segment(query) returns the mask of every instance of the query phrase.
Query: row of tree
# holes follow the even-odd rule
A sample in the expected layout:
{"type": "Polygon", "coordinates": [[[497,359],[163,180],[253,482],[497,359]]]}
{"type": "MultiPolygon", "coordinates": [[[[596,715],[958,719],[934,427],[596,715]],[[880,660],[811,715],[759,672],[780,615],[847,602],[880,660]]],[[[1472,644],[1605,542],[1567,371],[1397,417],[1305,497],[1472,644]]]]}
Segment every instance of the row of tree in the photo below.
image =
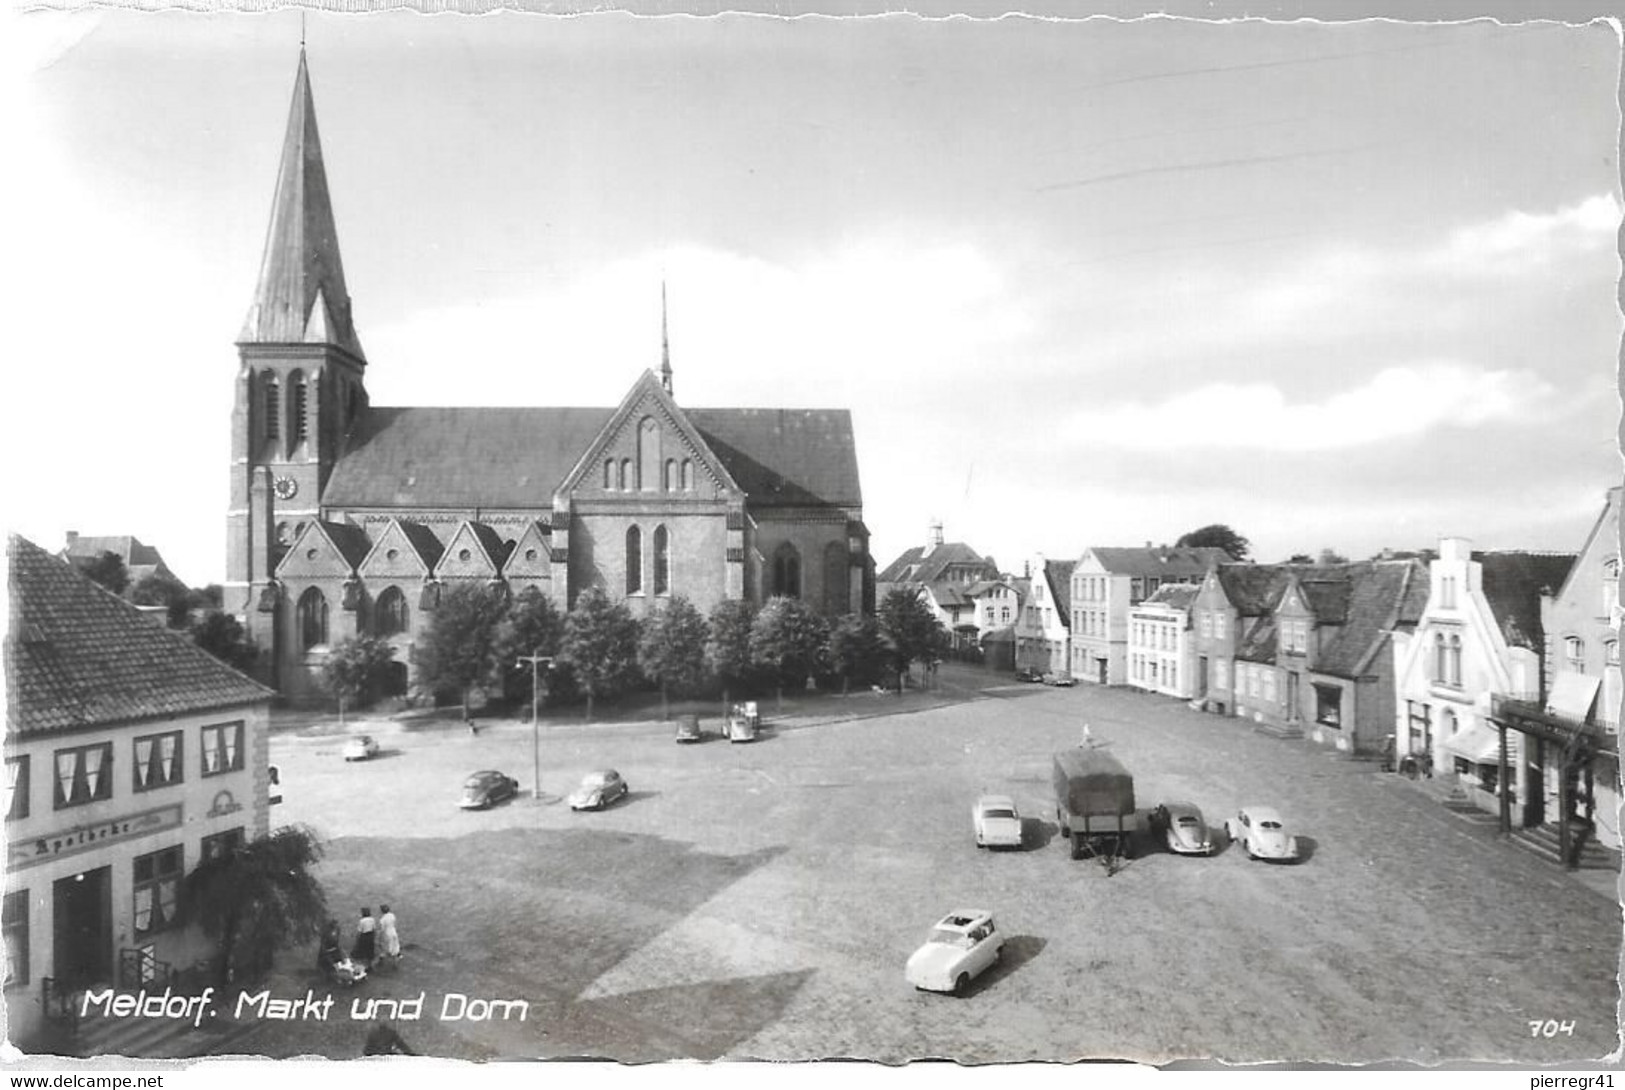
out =
{"type": "Polygon", "coordinates": [[[108,550],[93,558],[74,561],[79,571],[104,588],[138,606],[164,608],[166,624],[173,629],[188,632],[200,647],[237,669],[247,672],[254,664],[256,653],[243,628],[234,616],[222,610],[222,590],[217,584],[192,589],[165,571],[153,572],[133,580],[121,556],[108,550]]]}
{"type": "MultiPolygon", "coordinates": [[[[661,692],[663,715],[670,697],[720,687],[725,703],[734,692],[802,685],[810,676],[839,680],[843,688],[875,681],[886,671],[896,672],[900,688],[911,663],[935,659],[949,645],[949,635],[926,604],[915,594],[894,590],[874,617],[851,614],[829,621],[797,598],[774,597],[759,609],[746,600],[725,600],[705,616],[686,598],[673,597],[641,620],[597,587],[583,592],[569,612],[561,612],[549,596],[534,592],[510,596],[499,587],[471,582],[447,587],[415,648],[418,685],[428,692],[459,692],[467,715],[471,693],[481,687],[511,696],[585,697],[588,719],[596,702],[650,685],[661,692]],[[545,676],[532,667],[534,658],[549,659],[545,676]],[[537,676],[545,683],[540,694],[530,690],[537,676]]],[[[361,637],[340,642],[330,653],[323,677],[342,709],[376,690],[391,667],[394,649],[381,639],[361,637]]]]}

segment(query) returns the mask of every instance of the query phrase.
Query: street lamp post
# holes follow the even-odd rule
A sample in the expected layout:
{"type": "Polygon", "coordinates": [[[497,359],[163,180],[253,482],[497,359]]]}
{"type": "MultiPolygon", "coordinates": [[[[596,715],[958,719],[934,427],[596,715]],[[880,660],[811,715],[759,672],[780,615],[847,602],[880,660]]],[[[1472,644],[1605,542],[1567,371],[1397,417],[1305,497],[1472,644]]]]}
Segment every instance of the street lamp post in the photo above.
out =
{"type": "Polygon", "coordinates": [[[528,663],[532,666],[533,678],[532,721],[533,735],[533,799],[540,800],[539,722],[538,717],[539,693],[539,670],[544,665],[550,668],[553,661],[551,656],[533,655],[518,658],[518,664],[528,663]]]}

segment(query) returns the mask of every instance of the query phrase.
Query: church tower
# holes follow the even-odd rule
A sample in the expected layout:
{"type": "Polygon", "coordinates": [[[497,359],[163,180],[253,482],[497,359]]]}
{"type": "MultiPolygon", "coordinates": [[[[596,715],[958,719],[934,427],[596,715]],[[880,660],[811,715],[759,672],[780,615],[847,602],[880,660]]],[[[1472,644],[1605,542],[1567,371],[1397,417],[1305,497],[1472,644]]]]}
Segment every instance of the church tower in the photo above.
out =
{"type": "Polygon", "coordinates": [[[302,44],[259,277],[247,318],[237,343],[240,359],[233,416],[226,609],[243,617],[267,664],[277,661],[275,639],[278,596],[272,580],[277,562],[304,524],[318,520],[322,494],[353,421],[366,409],[365,358],[354,328],[324,166],[304,48],[302,44]]]}

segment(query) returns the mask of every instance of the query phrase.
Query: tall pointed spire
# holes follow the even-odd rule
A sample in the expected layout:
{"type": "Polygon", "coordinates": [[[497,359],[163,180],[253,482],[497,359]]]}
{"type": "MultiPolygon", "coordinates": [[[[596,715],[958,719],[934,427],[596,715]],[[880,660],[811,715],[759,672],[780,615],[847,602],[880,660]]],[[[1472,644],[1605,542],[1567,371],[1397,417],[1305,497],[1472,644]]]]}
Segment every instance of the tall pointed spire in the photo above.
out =
{"type": "Polygon", "coordinates": [[[364,357],[352,323],[351,303],[345,283],[319,137],[305,51],[302,44],[263,258],[255,296],[239,340],[243,343],[321,343],[339,346],[359,358],[364,357]]]}
{"type": "Polygon", "coordinates": [[[672,394],[672,370],[670,362],[669,341],[667,331],[667,316],[666,283],[663,277],[662,284],[662,350],[661,383],[667,395],[672,394]]]}

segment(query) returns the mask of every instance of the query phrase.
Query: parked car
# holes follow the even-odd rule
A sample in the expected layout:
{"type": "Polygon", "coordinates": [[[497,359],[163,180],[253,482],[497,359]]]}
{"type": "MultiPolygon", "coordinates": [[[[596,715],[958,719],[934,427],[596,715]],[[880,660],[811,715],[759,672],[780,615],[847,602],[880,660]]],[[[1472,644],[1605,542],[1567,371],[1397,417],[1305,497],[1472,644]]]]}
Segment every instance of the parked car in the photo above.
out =
{"type": "Polygon", "coordinates": [[[1153,831],[1163,836],[1169,851],[1181,854],[1206,855],[1214,851],[1214,840],[1201,812],[1194,804],[1182,802],[1162,803],[1151,812],[1150,824],[1153,831]]]}
{"type": "Polygon", "coordinates": [[[1040,682],[1044,679],[1044,674],[1036,669],[1031,667],[1021,667],[1016,670],[1015,674],[1016,680],[1026,682],[1040,682]]]}
{"type": "Polygon", "coordinates": [[[977,848],[996,847],[1020,847],[1022,843],[1022,822],[1011,797],[999,795],[985,795],[977,799],[973,807],[973,826],[977,848]]]}
{"type": "Polygon", "coordinates": [[[366,760],[376,755],[380,749],[376,741],[371,735],[364,734],[351,737],[345,743],[342,750],[343,760],[348,761],[366,760]]]}
{"type": "Polygon", "coordinates": [[[675,741],[679,743],[689,743],[702,741],[702,736],[698,716],[691,714],[685,714],[679,716],[676,722],[676,730],[675,741]]]}
{"type": "Polygon", "coordinates": [[[1074,680],[1069,673],[1061,672],[1051,672],[1043,674],[1041,679],[1044,684],[1057,687],[1070,687],[1074,686],[1074,680]]]}
{"type": "Polygon", "coordinates": [[[496,770],[486,770],[473,773],[465,780],[459,806],[464,809],[486,809],[498,802],[515,797],[518,791],[517,781],[496,770]]]}
{"type": "Polygon", "coordinates": [[[1242,807],[1234,818],[1229,819],[1226,824],[1227,835],[1231,842],[1240,844],[1250,859],[1291,860],[1299,858],[1299,850],[1296,838],[1287,833],[1283,820],[1277,811],[1270,807],[1252,805],[1242,807]]]}
{"type": "Polygon", "coordinates": [[[916,989],[963,994],[972,980],[998,960],[1004,941],[990,912],[978,910],[958,910],[947,915],[935,925],[925,943],[909,957],[906,967],[906,978],[916,989]]]}
{"type": "Polygon", "coordinates": [[[577,789],[568,796],[568,802],[572,810],[602,809],[628,794],[628,785],[618,772],[612,769],[605,769],[587,773],[577,789]]]}

